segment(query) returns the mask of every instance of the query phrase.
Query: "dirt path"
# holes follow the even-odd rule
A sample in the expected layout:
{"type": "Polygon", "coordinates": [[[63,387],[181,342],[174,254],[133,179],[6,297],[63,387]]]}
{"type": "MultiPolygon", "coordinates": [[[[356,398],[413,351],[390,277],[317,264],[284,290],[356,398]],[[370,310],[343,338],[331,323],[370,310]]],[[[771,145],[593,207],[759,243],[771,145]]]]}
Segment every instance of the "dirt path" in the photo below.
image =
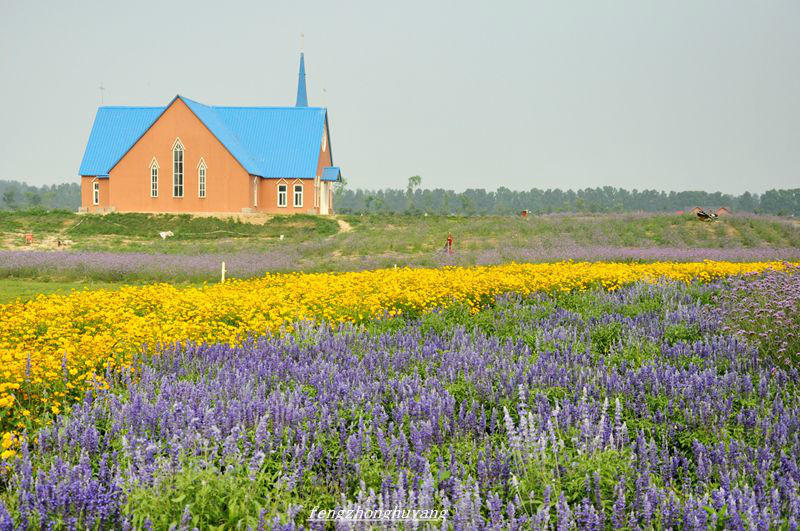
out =
{"type": "Polygon", "coordinates": [[[352,231],[352,226],[347,222],[341,219],[336,218],[336,220],[339,226],[339,233],[346,233],[352,231]]]}

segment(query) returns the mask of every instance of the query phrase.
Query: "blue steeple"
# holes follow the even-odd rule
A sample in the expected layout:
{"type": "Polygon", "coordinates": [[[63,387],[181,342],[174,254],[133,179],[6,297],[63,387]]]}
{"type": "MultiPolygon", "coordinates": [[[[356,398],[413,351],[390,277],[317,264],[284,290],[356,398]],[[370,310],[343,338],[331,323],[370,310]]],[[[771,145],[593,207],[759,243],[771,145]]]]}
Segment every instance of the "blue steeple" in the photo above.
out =
{"type": "Polygon", "coordinates": [[[298,85],[296,104],[297,107],[308,107],[305,74],[304,55],[301,51],[298,85]]]}

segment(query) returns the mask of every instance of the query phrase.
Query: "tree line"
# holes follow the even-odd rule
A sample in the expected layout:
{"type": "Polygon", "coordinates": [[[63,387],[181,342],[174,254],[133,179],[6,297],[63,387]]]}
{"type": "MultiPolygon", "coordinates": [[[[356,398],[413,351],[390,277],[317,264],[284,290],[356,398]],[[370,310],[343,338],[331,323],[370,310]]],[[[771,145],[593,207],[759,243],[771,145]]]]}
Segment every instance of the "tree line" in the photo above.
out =
{"type": "Polygon", "coordinates": [[[502,187],[493,192],[482,189],[468,189],[462,192],[440,189],[422,189],[420,176],[410,178],[406,189],[387,189],[374,191],[348,188],[345,182],[336,189],[334,203],[337,213],[431,214],[446,215],[508,215],[527,210],[536,214],[566,212],[602,213],[615,212],[674,212],[695,207],[712,208],[727,207],[730,211],[782,215],[800,215],[800,189],[770,190],[762,194],[744,193],[738,196],[719,192],[685,191],[629,190],[608,186],[578,190],[538,189],[515,191],[502,187]]]}
{"type": "Polygon", "coordinates": [[[16,181],[0,180],[0,209],[13,210],[35,208],[77,210],[80,205],[81,198],[80,191],[80,185],[76,183],[64,183],[56,185],[45,185],[38,187],[16,181]]]}
{"type": "MultiPolygon", "coordinates": [[[[745,193],[738,195],[699,191],[669,192],[653,190],[629,190],[608,186],[578,190],[538,189],[515,191],[502,187],[493,192],[482,189],[468,189],[463,192],[440,189],[422,189],[420,176],[412,176],[405,189],[351,190],[343,182],[335,191],[335,208],[338,213],[416,214],[461,215],[508,215],[527,210],[533,213],[583,212],[590,213],[646,211],[651,212],[673,212],[698,206],[704,208],[727,207],[733,211],[779,215],[800,215],[800,188],[792,189],[770,190],[762,194],[745,193]]],[[[80,184],[66,183],[55,185],[32,186],[21,182],[0,180],[0,209],[11,210],[34,208],[77,210],[80,205],[80,184]]]]}

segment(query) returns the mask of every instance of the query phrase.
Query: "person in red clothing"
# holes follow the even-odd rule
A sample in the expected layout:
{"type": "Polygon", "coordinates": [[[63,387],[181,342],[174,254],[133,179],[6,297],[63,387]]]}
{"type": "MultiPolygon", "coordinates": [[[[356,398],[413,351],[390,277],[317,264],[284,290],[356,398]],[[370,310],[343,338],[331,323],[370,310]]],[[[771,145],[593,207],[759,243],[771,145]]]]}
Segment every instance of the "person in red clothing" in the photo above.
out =
{"type": "Polygon", "coordinates": [[[453,239],[451,234],[448,234],[446,246],[447,252],[448,254],[452,254],[452,251],[453,239]]]}

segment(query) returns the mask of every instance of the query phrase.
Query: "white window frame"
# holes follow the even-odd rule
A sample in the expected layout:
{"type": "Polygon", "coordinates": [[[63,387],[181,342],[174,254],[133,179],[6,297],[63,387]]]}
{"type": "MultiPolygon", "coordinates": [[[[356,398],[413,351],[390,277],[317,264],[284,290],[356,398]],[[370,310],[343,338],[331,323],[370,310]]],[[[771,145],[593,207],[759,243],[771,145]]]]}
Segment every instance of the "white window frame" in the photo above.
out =
{"type": "Polygon", "coordinates": [[[155,157],[151,160],[150,169],[150,198],[158,198],[158,192],[159,166],[155,157]]]}
{"type": "Polygon", "coordinates": [[[173,171],[173,198],[180,198],[184,197],[185,191],[185,148],[178,137],[172,147],[173,171]],[[178,162],[176,155],[180,152],[180,159],[178,162]],[[180,169],[178,172],[178,164],[180,164],[180,169]]]}
{"type": "Polygon", "coordinates": [[[202,156],[198,165],[198,198],[207,198],[207,166],[202,156]]]}
{"type": "Polygon", "coordinates": [[[325,152],[327,148],[327,131],[324,131],[323,135],[322,144],[322,152],[325,152]]]}
{"type": "Polygon", "coordinates": [[[314,180],[314,207],[320,207],[321,182],[320,176],[316,176],[314,180]]]}
{"type": "Polygon", "coordinates": [[[286,208],[288,205],[288,184],[284,182],[277,184],[277,206],[281,208],[286,208]]]}
{"type": "Polygon", "coordinates": [[[95,179],[92,183],[93,187],[92,191],[93,195],[93,205],[99,205],[100,199],[100,185],[99,180],[95,179]]]}
{"type": "Polygon", "coordinates": [[[303,208],[304,185],[300,182],[294,182],[293,185],[293,208],[303,208]],[[299,193],[299,202],[297,201],[298,197],[298,191],[299,193]]]}

